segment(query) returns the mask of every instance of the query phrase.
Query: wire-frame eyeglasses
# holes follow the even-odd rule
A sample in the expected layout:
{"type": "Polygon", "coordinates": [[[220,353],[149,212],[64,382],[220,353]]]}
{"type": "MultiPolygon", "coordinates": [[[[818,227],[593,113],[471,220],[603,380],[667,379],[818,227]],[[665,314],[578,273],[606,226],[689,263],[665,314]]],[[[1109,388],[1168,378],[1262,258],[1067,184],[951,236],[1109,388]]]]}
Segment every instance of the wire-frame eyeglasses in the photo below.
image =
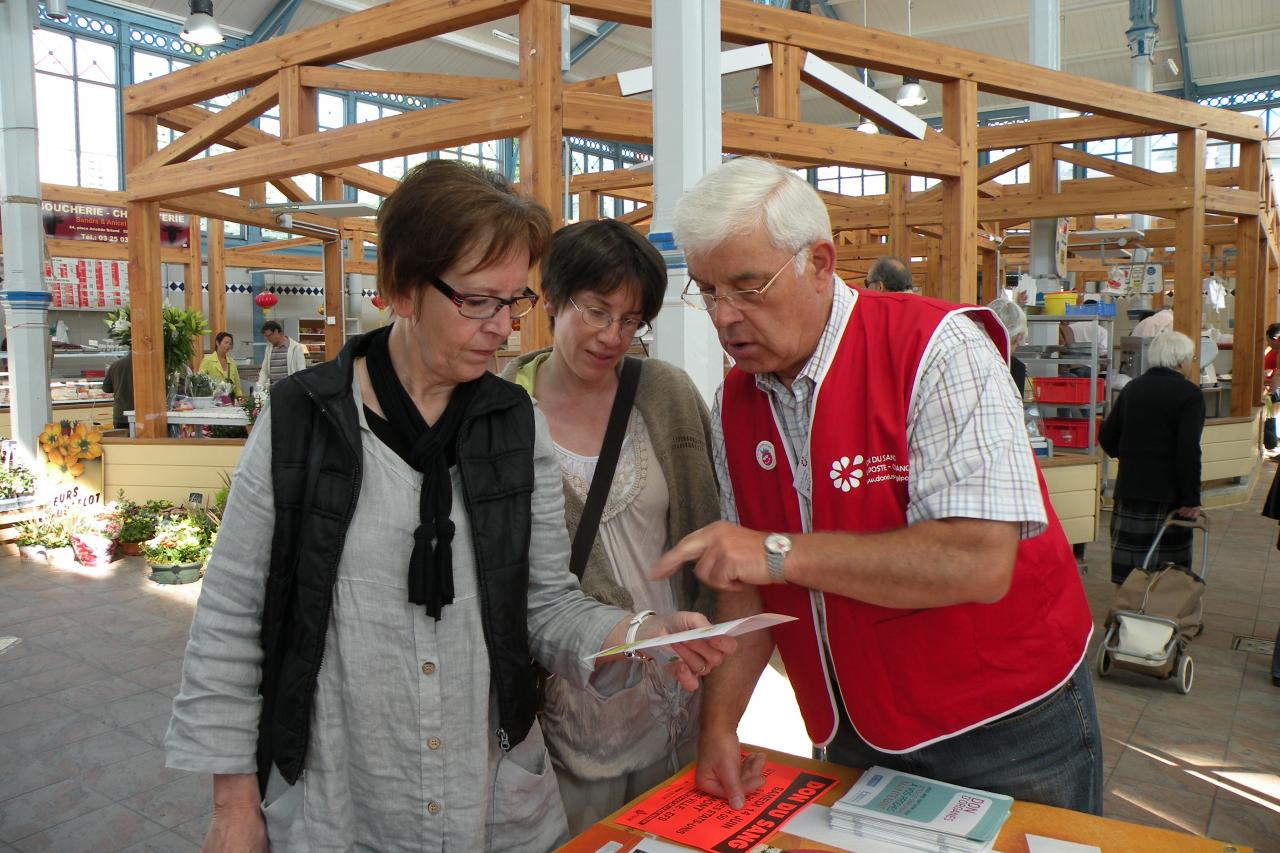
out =
{"type": "Polygon", "coordinates": [[[785,270],[806,249],[801,249],[792,255],[763,286],[754,289],[736,290],[717,296],[714,286],[691,279],[682,294],[682,299],[687,305],[700,310],[713,311],[718,303],[723,300],[738,307],[755,307],[761,303],[766,292],[778,279],[785,270]]]}
{"type": "Polygon", "coordinates": [[[580,307],[570,296],[568,300],[571,306],[578,311],[586,324],[595,328],[606,329],[617,322],[622,338],[626,339],[645,334],[650,328],[650,324],[642,320],[629,317],[615,317],[607,311],[594,307],[580,307]]]}

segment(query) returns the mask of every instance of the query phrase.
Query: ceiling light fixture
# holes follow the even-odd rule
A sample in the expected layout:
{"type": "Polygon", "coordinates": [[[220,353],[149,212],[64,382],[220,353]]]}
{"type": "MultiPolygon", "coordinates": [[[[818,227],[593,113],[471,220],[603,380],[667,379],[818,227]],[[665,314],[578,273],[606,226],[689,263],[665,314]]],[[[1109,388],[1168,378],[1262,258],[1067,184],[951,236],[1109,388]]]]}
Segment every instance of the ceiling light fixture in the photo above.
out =
{"type": "Polygon", "coordinates": [[[509,32],[495,28],[490,31],[494,37],[498,39],[518,46],[521,43],[519,37],[509,32]]]}
{"type": "Polygon", "coordinates": [[[189,6],[190,14],[185,23],[181,32],[181,38],[190,43],[201,45],[213,45],[222,43],[224,39],[220,28],[213,16],[213,7],[212,0],[190,0],[189,6]]]}
{"type": "Polygon", "coordinates": [[[327,201],[285,202],[267,204],[249,203],[249,210],[266,210],[276,214],[312,213],[336,218],[377,215],[378,207],[366,203],[341,200],[327,201]]]}
{"type": "MultiPolygon", "coordinates": [[[[859,132],[870,135],[879,133],[879,127],[868,117],[864,115],[856,129],[859,132]]],[[[864,65],[862,69],[863,84],[868,88],[871,88],[869,80],[869,69],[864,65]]],[[[863,16],[862,25],[865,30],[867,27],[867,12],[868,0],[863,0],[863,16]]]]}
{"type": "MultiPolygon", "coordinates": [[[[922,106],[928,103],[928,96],[917,78],[904,76],[902,86],[899,90],[895,99],[898,105],[906,107],[922,106]]],[[[910,39],[912,29],[911,16],[913,0],[907,0],[907,35],[910,39]]]]}

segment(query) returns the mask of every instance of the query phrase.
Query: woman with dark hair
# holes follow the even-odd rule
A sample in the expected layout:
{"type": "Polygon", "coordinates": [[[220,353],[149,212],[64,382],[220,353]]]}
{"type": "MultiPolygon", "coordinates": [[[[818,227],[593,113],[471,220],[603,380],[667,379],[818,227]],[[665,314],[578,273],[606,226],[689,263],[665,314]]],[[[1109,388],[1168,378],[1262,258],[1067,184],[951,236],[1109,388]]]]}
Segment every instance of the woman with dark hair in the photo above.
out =
{"type": "Polygon", "coordinates": [[[234,337],[228,331],[220,331],[215,336],[215,342],[214,351],[206,355],[200,364],[198,372],[208,375],[216,382],[225,382],[231,385],[233,397],[239,397],[242,393],[239,381],[238,367],[229,354],[234,344],[234,337]]]}
{"type": "MultiPolygon", "coordinates": [[[[714,600],[688,567],[675,578],[650,582],[645,570],[683,536],[719,519],[718,494],[710,452],[709,411],[687,374],[672,365],[651,358],[640,362],[633,406],[620,414],[615,474],[600,486],[605,500],[595,525],[582,519],[595,478],[610,476],[604,445],[616,399],[624,395],[620,370],[626,353],[658,313],[668,280],[661,254],[631,226],[611,219],[576,223],[556,232],[541,269],[542,289],[552,323],[553,347],[521,356],[503,374],[529,391],[546,417],[563,481],[569,531],[581,560],[582,589],[599,600],[630,610],[694,609],[709,613],[714,600]]],[[[660,669],[649,667],[642,682],[604,702],[560,678],[548,681],[542,721],[572,832],[579,832],[671,774],[694,756],[699,711],[697,694],[688,694],[660,669]]]]}
{"type": "MultiPolygon", "coordinates": [[[[642,677],[640,668],[584,659],[617,643],[707,625],[702,614],[630,612],[587,598],[570,572],[559,467],[543,419],[524,392],[487,372],[488,362],[539,297],[527,288],[529,266],[542,255],[549,238],[548,213],[493,173],[454,161],[431,160],[411,170],[379,210],[379,285],[395,316],[391,325],[352,339],[335,359],[279,380],[245,447],[223,521],[237,535],[218,538],[196,611],[166,745],[169,767],[214,774],[214,816],[204,851],[372,850],[545,851],[568,836],[564,814],[539,724],[537,662],[567,682],[606,697],[642,677]]],[[[718,639],[674,646],[673,675],[689,690],[733,646],[718,639]]]]}

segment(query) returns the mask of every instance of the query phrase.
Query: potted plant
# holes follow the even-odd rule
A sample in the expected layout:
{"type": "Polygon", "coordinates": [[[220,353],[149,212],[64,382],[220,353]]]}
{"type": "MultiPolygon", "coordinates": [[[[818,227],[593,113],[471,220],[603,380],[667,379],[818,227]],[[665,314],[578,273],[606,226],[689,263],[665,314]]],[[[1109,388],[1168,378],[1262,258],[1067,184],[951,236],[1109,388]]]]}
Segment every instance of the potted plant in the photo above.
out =
{"type": "Polygon", "coordinates": [[[195,409],[205,409],[212,408],[214,404],[214,383],[212,377],[202,373],[194,373],[187,380],[187,391],[195,409]]]}
{"type": "Polygon", "coordinates": [[[195,514],[187,511],[165,513],[157,522],[155,535],[143,545],[143,554],[151,571],[150,579],[158,583],[169,584],[190,583],[199,579],[211,547],[211,533],[195,514]]]}
{"type": "Polygon", "coordinates": [[[121,525],[116,513],[100,510],[96,512],[83,512],[68,516],[67,526],[76,560],[82,565],[93,568],[103,568],[109,565],[114,558],[116,541],[121,525]]]}
{"type": "MultiPolygon", "coordinates": [[[[195,354],[193,338],[209,333],[202,312],[189,310],[166,305],[162,311],[163,347],[168,397],[172,395],[195,354]]],[[[110,337],[125,346],[131,346],[131,313],[128,305],[109,313],[104,318],[110,337]]]]}
{"type": "Polygon", "coordinates": [[[40,519],[31,519],[16,525],[17,534],[15,542],[23,559],[45,561],[44,524],[40,519]]]}
{"type": "Polygon", "coordinates": [[[16,462],[11,462],[8,466],[0,467],[0,511],[18,508],[26,504],[30,503],[35,491],[35,477],[29,469],[16,462]]]}
{"type": "Polygon", "coordinates": [[[157,518],[173,506],[167,501],[149,501],[142,505],[124,498],[122,492],[117,498],[115,512],[119,527],[116,537],[122,554],[129,556],[142,556],[142,544],[155,535],[157,518]]]}
{"type": "Polygon", "coordinates": [[[67,568],[74,566],[75,562],[75,556],[70,531],[64,518],[51,518],[45,522],[42,540],[45,550],[47,562],[52,566],[67,568]]]}

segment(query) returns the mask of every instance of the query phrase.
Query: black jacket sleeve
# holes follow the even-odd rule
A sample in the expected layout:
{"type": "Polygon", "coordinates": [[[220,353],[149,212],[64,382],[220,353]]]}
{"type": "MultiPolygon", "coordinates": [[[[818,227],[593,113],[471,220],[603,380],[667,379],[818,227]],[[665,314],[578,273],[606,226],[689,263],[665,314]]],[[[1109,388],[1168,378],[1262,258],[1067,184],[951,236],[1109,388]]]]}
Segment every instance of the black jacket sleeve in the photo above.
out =
{"type": "Polygon", "coordinates": [[[1122,390],[1109,414],[1104,421],[1099,431],[1098,440],[1104,451],[1113,458],[1119,458],[1121,438],[1123,431],[1123,425],[1126,396],[1122,390]]]}
{"type": "Polygon", "coordinates": [[[1178,484],[1179,506],[1192,507],[1200,505],[1201,449],[1200,443],[1206,412],[1203,394],[1197,386],[1194,394],[1190,395],[1180,411],[1177,433],[1177,454],[1175,462],[1178,484]]]}

